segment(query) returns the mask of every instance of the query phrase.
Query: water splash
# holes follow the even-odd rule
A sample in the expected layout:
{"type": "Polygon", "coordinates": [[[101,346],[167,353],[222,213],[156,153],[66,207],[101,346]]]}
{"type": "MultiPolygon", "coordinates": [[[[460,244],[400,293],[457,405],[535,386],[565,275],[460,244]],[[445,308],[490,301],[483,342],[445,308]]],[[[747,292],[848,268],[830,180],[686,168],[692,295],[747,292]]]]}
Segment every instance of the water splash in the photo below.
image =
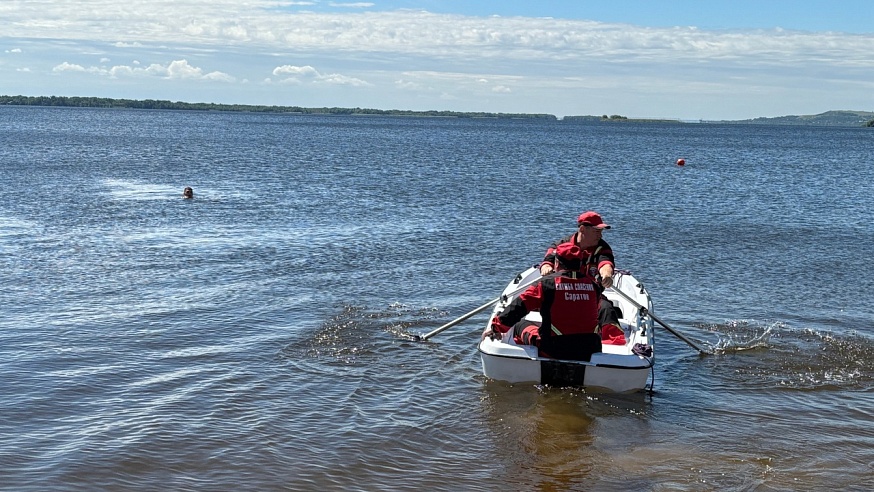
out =
{"type": "Polygon", "coordinates": [[[379,334],[386,333],[393,339],[414,340],[416,336],[412,331],[418,326],[432,324],[428,321],[447,315],[436,308],[421,308],[415,309],[400,303],[393,303],[382,309],[372,311],[363,306],[346,305],[341,307],[339,313],[325,320],[302,342],[291,343],[282,350],[282,357],[304,356],[312,359],[326,358],[346,364],[353,364],[376,357],[380,347],[392,341],[379,334]]]}
{"type": "Polygon", "coordinates": [[[751,326],[750,320],[734,320],[722,325],[699,325],[699,327],[719,334],[719,338],[715,344],[707,343],[712,354],[727,354],[769,347],[771,337],[775,329],[780,329],[786,325],[781,322],[775,322],[762,328],[751,326]]]}
{"type": "Polygon", "coordinates": [[[699,325],[699,327],[718,334],[719,341],[711,346],[715,354],[726,356],[736,355],[717,363],[731,374],[730,379],[741,381],[746,385],[759,385],[791,389],[812,390],[854,386],[867,386],[874,382],[874,375],[869,362],[874,356],[874,346],[869,339],[857,333],[838,333],[827,330],[808,328],[794,328],[785,322],[779,321],[763,325],[751,320],[734,320],[723,324],[699,325]]]}
{"type": "Polygon", "coordinates": [[[376,319],[382,319],[389,322],[382,327],[387,332],[397,337],[410,340],[418,340],[419,334],[411,332],[411,329],[425,325],[430,325],[429,321],[445,317],[448,313],[435,307],[414,309],[404,304],[395,302],[389,305],[387,309],[381,312],[373,313],[371,316],[376,319]]]}

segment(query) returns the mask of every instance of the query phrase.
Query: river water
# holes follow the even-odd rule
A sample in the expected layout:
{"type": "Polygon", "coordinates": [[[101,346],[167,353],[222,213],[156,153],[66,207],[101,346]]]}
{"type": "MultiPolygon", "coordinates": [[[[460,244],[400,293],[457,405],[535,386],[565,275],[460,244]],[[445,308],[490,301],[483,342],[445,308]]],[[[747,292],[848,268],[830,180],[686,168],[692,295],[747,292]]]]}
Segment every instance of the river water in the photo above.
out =
{"type": "Polygon", "coordinates": [[[0,372],[0,489],[5,490],[805,490],[867,490],[874,487],[874,304],[872,300],[874,133],[869,129],[692,124],[590,123],[9,107],[0,107],[0,372]],[[703,356],[665,330],[657,330],[653,392],[621,395],[485,380],[476,348],[485,313],[423,342],[414,339],[494,298],[516,273],[538,261],[549,243],[573,231],[576,214],[597,209],[614,228],[605,234],[622,267],[646,284],[660,320],[716,353],[703,356]],[[194,200],[180,198],[184,186],[194,187],[194,200]]]}

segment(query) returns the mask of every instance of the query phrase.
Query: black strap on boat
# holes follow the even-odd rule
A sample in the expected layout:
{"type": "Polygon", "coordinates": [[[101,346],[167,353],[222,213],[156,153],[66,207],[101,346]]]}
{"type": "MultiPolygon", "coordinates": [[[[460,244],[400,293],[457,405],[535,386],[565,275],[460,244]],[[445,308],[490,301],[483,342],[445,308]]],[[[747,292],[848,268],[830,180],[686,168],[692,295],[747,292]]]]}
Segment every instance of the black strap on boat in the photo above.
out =
{"type": "MultiPolygon", "coordinates": [[[[542,288],[542,296],[541,305],[539,310],[541,315],[542,324],[538,331],[541,338],[549,337],[553,335],[551,328],[552,327],[551,318],[551,307],[554,301],[555,291],[555,277],[551,281],[551,288],[547,288],[542,288]]],[[[545,287],[549,284],[544,283],[544,287],[545,287]]]]}

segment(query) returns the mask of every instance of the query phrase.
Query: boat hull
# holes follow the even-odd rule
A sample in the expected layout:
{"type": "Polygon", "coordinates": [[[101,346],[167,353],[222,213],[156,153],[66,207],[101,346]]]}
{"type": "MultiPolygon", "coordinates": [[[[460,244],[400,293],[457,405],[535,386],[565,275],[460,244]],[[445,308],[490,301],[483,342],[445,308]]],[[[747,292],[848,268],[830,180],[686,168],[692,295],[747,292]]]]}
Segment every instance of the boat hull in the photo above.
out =
{"type": "Polygon", "coordinates": [[[561,387],[570,386],[579,386],[616,392],[629,392],[643,389],[646,385],[653,363],[652,359],[631,354],[627,355],[598,353],[593,354],[590,361],[579,361],[552,359],[537,356],[537,347],[516,345],[486,338],[480,345],[483,373],[488,378],[514,383],[522,383],[527,382],[561,387]]]}

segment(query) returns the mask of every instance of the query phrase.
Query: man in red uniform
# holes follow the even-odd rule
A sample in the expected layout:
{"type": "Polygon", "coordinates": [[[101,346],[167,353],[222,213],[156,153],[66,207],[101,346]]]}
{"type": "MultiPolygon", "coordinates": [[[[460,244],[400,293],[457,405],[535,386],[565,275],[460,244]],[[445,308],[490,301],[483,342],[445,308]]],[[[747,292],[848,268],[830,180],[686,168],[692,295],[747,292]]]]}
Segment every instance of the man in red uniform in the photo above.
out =
{"type": "Polygon", "coordinates": [[[565,243],[573,243],[581,249],[584,266],[578,267],[596,280],[600,287],[599,324],[600,332],[604,343],[621,345],[626,343],[613,305],[607,298],[600,294],[606,289],[612,287],[615,261],[611,247],[602,237],[603,231],[612,227],[605,223],[600,215],[594,211],[585,211],[578,218],[578,231],[548,248],[540,267],[541,275],[547,275],[555,270],[556,250],[559,245],[565,243]]]}
{"type": "Polygon", "coordinates": [[[551,275],[527,289],[517,297],[497,316],[493,319],[490,328],[484,331],[483,336],[495,336],[513,329],[514,341],[518,344],[536,345],[541,356],[564,359],[589,360],[592,353],[601,352],[601,338],[598,334],[599,322],[598,315],[600,296],[600,290],[593,276],[587,272],[582,250],[572,242],[565,242],[556,246],[554,253],[554,264],[557,275],[551,275]],[[539,311],[543,322],[538,323],[524,319],[530,311],[539,311]]]}

